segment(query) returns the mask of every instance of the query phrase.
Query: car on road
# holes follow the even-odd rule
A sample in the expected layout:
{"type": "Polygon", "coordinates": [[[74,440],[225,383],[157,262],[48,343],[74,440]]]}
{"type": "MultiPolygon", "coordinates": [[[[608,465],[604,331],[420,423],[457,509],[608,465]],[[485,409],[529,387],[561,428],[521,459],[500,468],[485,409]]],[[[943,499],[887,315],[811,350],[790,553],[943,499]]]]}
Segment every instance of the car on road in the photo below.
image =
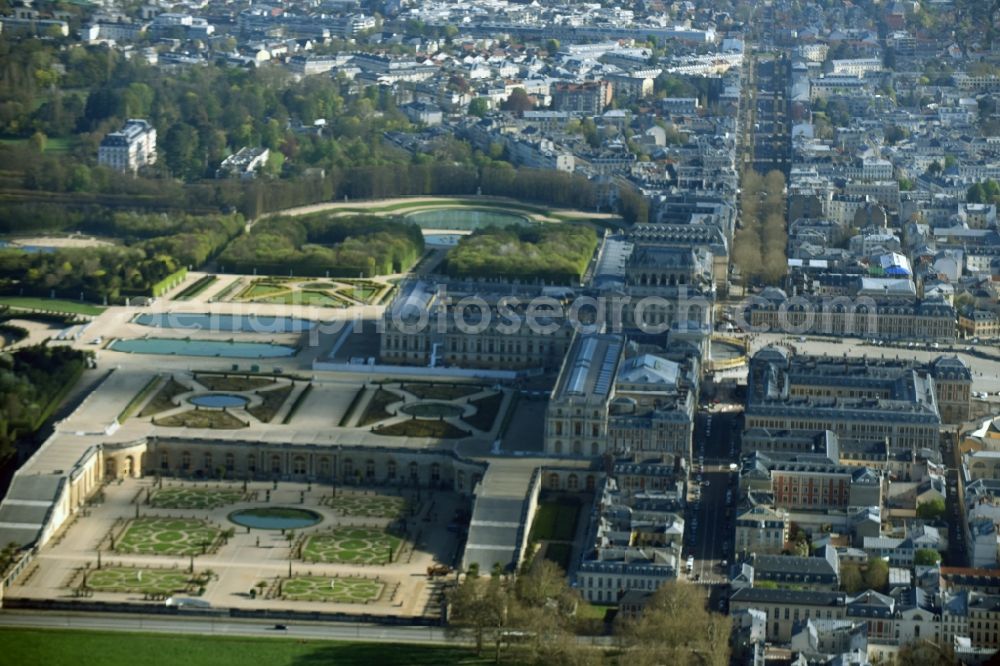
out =
{"type": "Polygon", "coordinates": [[[273,630],[282,631],[283,631],[287,630],[287,626],[284,624],[276,624],[273,626],[273,630]]]}

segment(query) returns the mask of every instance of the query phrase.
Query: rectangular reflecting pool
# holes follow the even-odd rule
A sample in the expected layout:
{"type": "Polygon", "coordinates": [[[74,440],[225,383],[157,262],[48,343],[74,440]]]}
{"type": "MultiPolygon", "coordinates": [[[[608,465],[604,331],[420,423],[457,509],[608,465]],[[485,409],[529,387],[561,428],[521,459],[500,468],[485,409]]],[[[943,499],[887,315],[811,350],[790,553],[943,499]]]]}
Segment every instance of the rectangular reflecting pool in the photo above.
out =
{"type": "Polygon", "coordinates": [[[290,317],[249,314],[178,313],[162,312],[138,314],[133,320],[134,323],[145,326],[180,330],[261,333],[299,333],[312,329],[317,324],[312,320],[290,317]]]}
{"type": "Polygon", "coordinates": [[[257,358],[275,358],[292,356],[297,352],[294,347],[261,342],[220,341],[189,339],[144,338],[140,339],[118,339],[112,342],[108,348],[118,352],[166,355],[179,355],[209,357],[257,358]]]}

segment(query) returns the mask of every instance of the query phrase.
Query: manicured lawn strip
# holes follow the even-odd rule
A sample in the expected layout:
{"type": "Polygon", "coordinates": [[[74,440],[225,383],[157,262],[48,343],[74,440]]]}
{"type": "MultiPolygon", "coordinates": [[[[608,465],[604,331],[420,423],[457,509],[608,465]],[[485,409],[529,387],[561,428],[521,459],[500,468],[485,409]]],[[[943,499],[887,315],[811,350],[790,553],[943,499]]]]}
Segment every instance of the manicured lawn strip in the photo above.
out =
{"type": "Polygon", "coordinates": [[[365,392],[366,388],[361,388],[356,393],[340,421],[338,425],[342,427],[346,426],[358,405],[365,392]]]}
{"type": "Polygon", "coordinates": [[[1,628],[0,640],[7,663],[24,665],[69,664],[76,666],[173,666],[177,664],[188,666],[246,666],[251,663],[273,666],[302,666],[310,664],[333,666],[437,666],[441,664],[492,664],[489,658],[476,659],[471,650],[452,647],[291,639],[169,635],[149,633],[19,629],[1,628]]]}
{"type": "Polygon", "coordinates": [[[563,540],[568,541],[573,539],[576,531],[576,524],[581,508],[580,503],[562,500],[560,501],[545,501],[540,503],[535,517],[532,534],[532,538],[536,540],[563,540]]]}
{"type": "Polygon", "coordinates": [[[201,278],[175,296],[173,300],[189,300],[204,291],[218,279],[216,275],[206,275],[201,278]]]}
{"type": "Polygon", "coordinates": [[[286,414],[282,421],[283,425],[290,423],[298,409],[305,400],[311,391],[313,386],[311,382],[305,386],[305,387],[298,395],[286,414]]]}
{"type": "Polygon", "coordinates": [[[161,380],[158,375],[151,378],[144,388],[128,403],[117,418],[119,424],[124,423],[149,396],[156,388],[161,380]]]}
{"type": "Polygon", "coordinates": [[[94,316],[100,315],[106,308],[83,302],[60,299],[50,299],[14,296],[0,297],[0,305],[6,305],[14,309],[35,310],[50,312],[67,313],[94,316]]]}
{"type": "Polygon", "coordinates": [[[401,400],[400,396],[390,391],[380,388],[378,388],[372,397],[357,424],[358,427],[367,426],[387,418],[391,415],[385,410],[388,405],[401,400]]]}

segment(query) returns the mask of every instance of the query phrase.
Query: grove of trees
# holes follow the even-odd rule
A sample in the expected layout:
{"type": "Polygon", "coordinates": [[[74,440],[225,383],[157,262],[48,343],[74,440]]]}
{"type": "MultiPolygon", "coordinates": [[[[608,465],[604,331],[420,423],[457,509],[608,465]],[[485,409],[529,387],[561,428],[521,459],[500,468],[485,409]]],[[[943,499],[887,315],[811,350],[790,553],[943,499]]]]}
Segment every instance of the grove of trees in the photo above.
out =
{"type": "Polygon", "coordinates": [[[257,223],[249,234],[244,234],[232,242],[218,257],[219,266],[226,271],[267,274],[293,274],[303,276],[368,277],[402,271],[414,264],[423,252],[424,244],[422,233],[417,225],[400,220],[369,216],[336,217],[325,213],[299,217],[272,217],[257,223]]]}
{"type": "Polygon", "coordinates": [[[605,664],[652,666],[656,664],[722,666],[729,664],[731,621],[727,616],[707,611],[702,588],[683,581],[671,581],[661,586],[650,598],[642,614],[636,618],[621,618],[614,623],[615,645],[609,648],[589,645],[576,639],[576,632],[587,625],[580,617],[587,605],[567,584],[564,572],[555,564],[544,560],[527,567],[525,572],[513,578],[496,573],[488,578],[469,574],[448,593],[450,627],[472,639],[479,654],[491,653],[494,662],[546,666],[585,666],[605,664]]]}
{"type": "Polygon", "coordinates": [[[19,349],[13,352],[0,355],[0,460],[4,460],[13,454],[15,442],[20,438],[34,433],[50,415],[69,387],[73,387],[84,368],[87,354],[66,346],[50,346],[38,345],[19,349]]]}
{"type": "Polygon", "coordinates": [[[460,277],[497,277],[528,282],[543,281],[549,283],[579,283],[597,246],[597,237],[593,229],[587,225],[548,224],[544,225],[519,225],[502,228],[491,227],[479,230],[461,239],[456,247],[448,253],[446,269],[449,275],[460,277]]]}
{"type": "MultiPolygon", "coordinates": [[[[150,295],[154,285],[181,269],[199,267],[215,255],[244,228],[241,215],[211,215],[203,216],[129,213],[113,213],[104,208],[82,210],[66,215],[64,222],[73,230],[110,236],[121,240],[122,245],[87,248],[61,248],[52,252],[29,253],[18,249],[0,250],[0,289],[3,293],[47,297],[54,294],[59,297],[115,304],[130,296],[150,295]]],[[[31,219],[7,220],[7,232],[26,233],[32,230],[31,219]]]]}
{"type": "Polygon", "coordinates": [[[968,189],[967,196],[967,202],[971,203],[994,204],[1000,206],[1000,184],[993,180],[989,180],[985,182],[973,185],[968,189]]]}

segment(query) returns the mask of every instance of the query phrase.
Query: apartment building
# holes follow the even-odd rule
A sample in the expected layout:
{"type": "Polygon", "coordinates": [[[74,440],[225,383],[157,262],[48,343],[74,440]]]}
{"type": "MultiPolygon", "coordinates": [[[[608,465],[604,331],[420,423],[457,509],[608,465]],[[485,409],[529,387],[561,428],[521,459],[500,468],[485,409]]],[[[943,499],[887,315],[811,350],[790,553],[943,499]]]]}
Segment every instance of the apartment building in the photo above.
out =
{"type": "Polygon", "coordinates": [[[611,102],[613,91],[612,84],[608,81],[590,81],[581,83],[565,82],[557,82],[551,86],[552,106],[553,110],[572,112],[592,116],[600,115],[611,102]]]}

